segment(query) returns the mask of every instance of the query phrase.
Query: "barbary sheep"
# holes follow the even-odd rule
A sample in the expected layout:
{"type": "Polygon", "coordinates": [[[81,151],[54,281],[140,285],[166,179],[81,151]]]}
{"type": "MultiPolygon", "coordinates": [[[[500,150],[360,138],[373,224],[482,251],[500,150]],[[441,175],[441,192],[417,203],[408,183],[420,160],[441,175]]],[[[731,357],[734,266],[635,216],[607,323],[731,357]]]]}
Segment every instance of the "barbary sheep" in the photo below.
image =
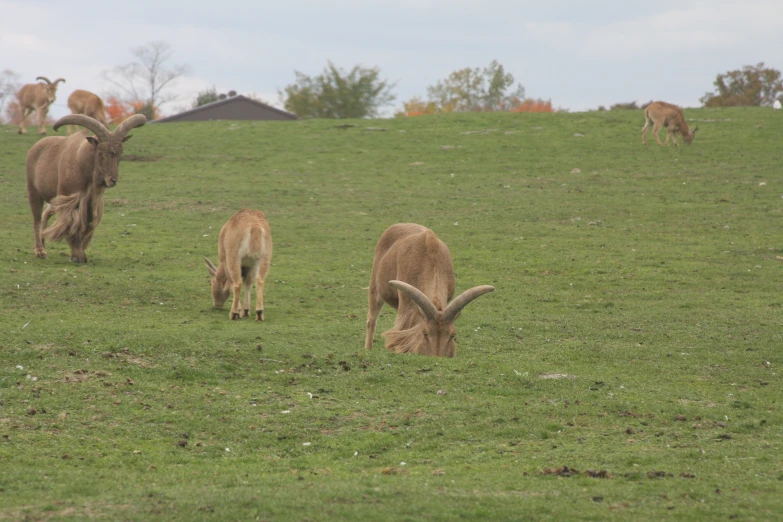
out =
{"type": "Polygon", "coordinates": [[[643,144],[646,145],[646,134],[651,124],[653,125],[652,132],[658,144],[663,145],[660,140],[658,135],[662,126],[669,128],[665,142],[668,147],[670,137],[676,146],[679,145],[674,134],[679,131],[687,145],[691,145],[698,127],[691,132],[686,122],[681,109],[675,105],[660,101],[649,103],[649,105],[644,109],[646,122],[642,130],[642,136],[643,144]]]}
{"type": "Polygon", "coordinates": [[[84,115],[70,115],[60,118],[53,126],[55,131],[65,125],[80,125],[94,132],[96,136],[88,136],[83,132],[78,132],[68,137],[54,136],[41,139],[28,152],[26,161],[28,198],[33,216],[35,237],[35,256],[41,258],[46,258],[44,239],[56,241],[66,239],[71,247],[71,261],[78,263],[87,263],[85,251],[103,214],[103,192],[118,182],[118,169],[124,143],[133,136],[127,134],[131,129],[144,125],[146,121],[146,116],[137,114],[125,119],[111,133],[101,122],[84,115]],[[48,220],[54,214],[57,220],[51,227],[46,228],[48,220]]]}
{"type": "Polygon", "coordinates": [[[413,223],[400,223],[391,226],[383,233],[376,246],[368,295],[369,310],[367,315],[365,349],[372,349],[376,320],[385,302],[398,311],[394,327],[383,334],[386,348],[394,352],[453,357],[456,351],[454,322],[463,308],[472,301],[484,294],[495,290],[491,285],[477,286],[465,291],[452,301],[455,289],[455,280],[452,260],[448,247],[429,228],[413,223]]]}
{"type": "MultiPolygon", "coordinates": [[[[83,114],[95,119],[108,128],[108,124],[105,107],[101,98],[97,95],[91,92],[85,90],[77,89],[72,92],[68,97],[67,104],[72,114],[83,114]]],[[[72,134],[72,126],[68,125],[68,133],[72,134]]]]}
{"type": "Polygon", "coordinates": [[[49,106],[55,101],[58,82],[65,82],[64,78],[59,78],[52,83],[48,78],[41,76],[36,78],[41,83],[31,84],[27,84],[21,87],[17,94],[21,116],[18,131],[19,134],[28,134],[25,125],[25,121],[28,115],[36,110],[40,127],[39,134],[46,134],[45,121],[49,106]]]}
{"type": "Polygon", "coordinates": [[[214,308],[222,308],[229,295],[233,290],[233,299],[229,315],[230,320],[234,320],[249,316],[250,300],[250,293],[254,280],[256,284],[256,304],[255,313],[257,321],[264,321],[264,302],[263,297],[265,281],[270,265],[272,253],[272,240],[270,226],[264,213],[258,210],[242,209],[232,216],[220,230],[218,245],[218,264],[217,268],[205,255],[204,258],[211,280],[213,302],[214,308]],[[240,294],[243,287],[245,293],[241,309],[240,307],[240,294]]]}

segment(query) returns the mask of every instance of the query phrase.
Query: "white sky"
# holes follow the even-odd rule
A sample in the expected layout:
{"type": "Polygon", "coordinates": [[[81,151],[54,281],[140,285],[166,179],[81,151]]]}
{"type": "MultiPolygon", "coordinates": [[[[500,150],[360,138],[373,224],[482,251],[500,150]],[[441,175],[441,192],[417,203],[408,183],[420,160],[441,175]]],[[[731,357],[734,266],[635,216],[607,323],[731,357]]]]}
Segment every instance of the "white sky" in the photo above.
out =
{"type": "Polygon", "coordinates": [[[552,99],[553,105],[577,112],[621,102],[661,99],[685,106],[699,106],[699,98],[709,91],[717,74],[759,62],[783,70],[783,4],[778,0],[591,0],[526,0],[237,0],[233,2],[149,0],[121,2],[91,2],[68,0],[0,0],[0,70],[9,69],[19,74],[23,83],[34,82],[37,76],[64,77],[51,116],[67,115],[66,99],[72,90],[82,88],[104,95],[109,88],[100,72],[134,61],[130,49],[154,40],[166,41],[174,51],[172,63],[190,65],[190,73],[173,87],[181,99],[163,106],[165,115],[189,107],[198,92],[214,86],[221,92],[253,93],[279,107],[278,90],[295,81],[294,69],[311,76],[321,73],[329,60],[346,71],[357,65],[380,68],[382,78],[395,82],[396,101],[385,112],[390,115],[412,96],[426,97],[427,88],[462,67],[486,67],[494,58],[524,86],[529,97],[552,99]]]}

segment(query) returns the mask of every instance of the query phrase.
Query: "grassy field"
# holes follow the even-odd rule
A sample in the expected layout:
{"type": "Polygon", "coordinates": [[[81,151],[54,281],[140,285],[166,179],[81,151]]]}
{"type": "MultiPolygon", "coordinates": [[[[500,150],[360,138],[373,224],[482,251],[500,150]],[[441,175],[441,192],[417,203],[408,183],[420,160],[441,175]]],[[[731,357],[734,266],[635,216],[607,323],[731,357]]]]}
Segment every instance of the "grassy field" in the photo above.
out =
{"type": "Polygon", "coordinates": [[[781,405],[783,179],[780,166],[783,123],[779,110],[750,108],[685,111],[700,129],[692,147],[641,146],[642,111],[563,114],[460,114],[376,121],[222,122],[146,125],[126,144],[119,185],[106,192],[106,211],[82,267],[70,264],[67,244],[47,244],[49,259],[35,259],[24,172],[25,153],[37,139],[0,126],[0,520],[655,520],[770,520],[783,514],[783,413],[781,405]],[[387,306],[380,316],[374,351],[363,350],[366,295],[375,241],[394,222],[417,222],[432,228],[452,250],[458,291],[488,283],[497,290],[468,306],[457,322],[457,356],[451,359],[396,355],[384,350],[380,333],[392,325],[394,314],[387,306]],[[228,320],[228,309],[213,310],[203,255],[216,258],[218,229],[243,206],[264,210],[271,223],[275,254],[266,287],[266,322],[228,320]]]}

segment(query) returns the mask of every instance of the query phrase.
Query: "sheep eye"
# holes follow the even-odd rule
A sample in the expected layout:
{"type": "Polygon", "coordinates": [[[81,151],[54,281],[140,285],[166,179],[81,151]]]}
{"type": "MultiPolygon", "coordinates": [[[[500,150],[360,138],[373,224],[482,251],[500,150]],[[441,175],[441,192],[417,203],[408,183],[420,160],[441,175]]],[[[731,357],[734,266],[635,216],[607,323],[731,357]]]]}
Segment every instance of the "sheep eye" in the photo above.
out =
{"type": "Polygon", "coordinates": [[[425,338],[429,338],[429,334],[426,332],[423,333],[423,334],[425,338]]]}

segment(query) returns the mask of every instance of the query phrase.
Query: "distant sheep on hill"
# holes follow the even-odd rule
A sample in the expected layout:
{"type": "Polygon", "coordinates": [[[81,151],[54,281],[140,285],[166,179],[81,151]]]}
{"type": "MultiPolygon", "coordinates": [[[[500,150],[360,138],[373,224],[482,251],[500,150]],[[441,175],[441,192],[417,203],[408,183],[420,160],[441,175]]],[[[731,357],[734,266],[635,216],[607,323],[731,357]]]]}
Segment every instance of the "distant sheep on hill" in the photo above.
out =
{"type": "Polygon", "coordinates": [[[679,132],[687,145],[691,145],[698,127],[691,132],[686,122],[681,109],[675,105],[660,101],[656,101],[649,104],[644,110],[646,122],[642,130],[642,136],[643,144],[646,145],[646,135],[651,123],[653,126],[652,132],[658,144],[662,146],[659,136],[660,127],[667,127],[668,131],[665,143],[668,147],[670,137],[676,146],[679,146],[674,133],[679,132]]]}
{"type": "Polygon", "coordinates": [[[46,134],[45,121],[49,106],[55,101],[58,82],[65,82],[64,78],[59,78],[52,83],[48,78],[41,76],[36,78],[41,83],[33,84],[27,84],[21,87],[17,94],[21,116],[18,131],[19,134],[28,134],[25,125],[25,121],[28,115],[34,111],[37,111],[39,126],[39,134],[46,134]]]}
{"type": "MultiPolygon", "coordinates": [[[[72,114],[82,114],[95,119],[108,128],[106,111],[102,99],[97,95],[91,92],[85,90],[77,89],[72,92],[67,101],[68,108],[70,109],[72,114]]],[[[72,131],[72,126],[68,125],[68,131],[69,135],[72,131]]]]}

